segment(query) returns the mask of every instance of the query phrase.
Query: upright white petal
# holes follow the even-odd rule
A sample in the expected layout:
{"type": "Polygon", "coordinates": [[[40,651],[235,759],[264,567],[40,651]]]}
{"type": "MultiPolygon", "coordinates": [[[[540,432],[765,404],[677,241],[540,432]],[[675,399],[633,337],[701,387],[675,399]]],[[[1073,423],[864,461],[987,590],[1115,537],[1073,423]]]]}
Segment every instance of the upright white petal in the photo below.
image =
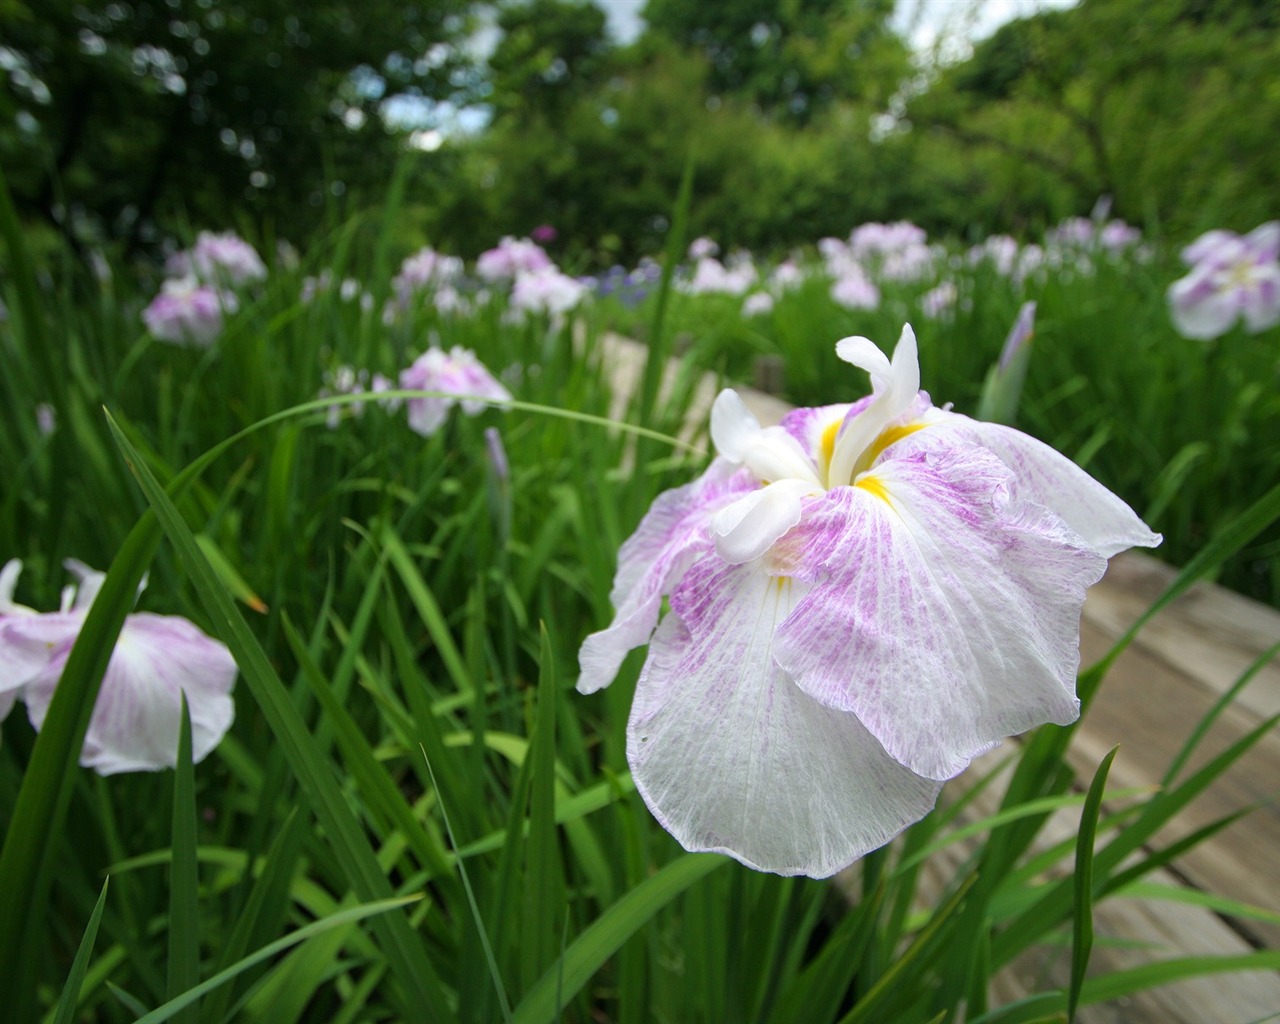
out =
{"type": "Polygon", "coordinates": [[[903,328],[891,362],[867,339],[859,337],[845,339],[837,344],[837,353],[841,358],[868,371],[872,375],[873,400],[857,413],[852,413],[844,423],[836,440],[827,479],[829,486],[841,486],[850,483],[859,457],[892,421],[910,409],[918,394],[920,381],[917,344],[912,328],[907,324],[903,328]]]}

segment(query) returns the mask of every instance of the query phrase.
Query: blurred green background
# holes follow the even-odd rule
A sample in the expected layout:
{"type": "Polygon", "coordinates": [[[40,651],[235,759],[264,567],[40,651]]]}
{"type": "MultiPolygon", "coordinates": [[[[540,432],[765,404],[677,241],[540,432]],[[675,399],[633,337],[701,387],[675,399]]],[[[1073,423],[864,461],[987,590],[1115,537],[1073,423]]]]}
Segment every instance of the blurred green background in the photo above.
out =
{"type": "Polygon", "coordinates": [[[691,152],[698,165],[690,231],[771,254],[873,220],[911,219],[936,235],[975,239],[996,231],[1031,234],[1110,195],[1113,215],[1141,226],[1150,237],[1183,239],[1214,226],[1246,231],[1273,213],[1274,143],[1280,136],[1280,6],[1272,0],[1086,0],[1070,7],[946,4],[955,25],[1008,9],[1034,11],[969,44],[962,32],[925,51],[907,41],[940,5],[880,0],[646,0],[392,3],[385,0],[321,0],[303,5],[274,0],[0,0],[0,158],[37,248],[45,237],[129,257],[204,226],[241,226],[306,247],[313,235],[381,202],[394,168],[406,160],[407,190],[398,229],[406,249],[426,242],[471,257],[504,234],[524,235],[542,223],[557,229],[553,255],[576,270],[632,259],[660,248],[683,165],[691,152]],[[610,3],[637,14],[625,46],[606,25],[610,3]]]}

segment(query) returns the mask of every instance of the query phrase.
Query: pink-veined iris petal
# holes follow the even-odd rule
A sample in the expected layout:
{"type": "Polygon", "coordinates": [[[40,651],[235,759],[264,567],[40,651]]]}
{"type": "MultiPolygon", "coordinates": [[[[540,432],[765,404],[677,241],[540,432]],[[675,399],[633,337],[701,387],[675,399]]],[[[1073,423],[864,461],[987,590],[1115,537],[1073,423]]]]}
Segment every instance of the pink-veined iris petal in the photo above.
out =
{"type": "Polygon", "coordinates": [[[932,809],[940,785],[913,773],[890,757],[855,717],[827,708],[805,696],[775,663],[772,650],[773,631],[808,585],[771,576],[760,565],[732,566],[710,554],[693,565],[671,598],[673,611],[656,630],[637,690],[628,729],[628,758],[637,787],[659,821],[686,849],[725,852],[749,866],[786,875],[828,876],[888,840],[932,809]]]}
{"type": "Polygon", "coordinates": [[[1095,551],[1107,558],[1131,547],[1154,547],[1162,541],[1161,535],[1152,532],[1125,502],[1056,450],[1032,437],[1010,427],[970,419],[957,414],[945,413],[938,418],[942,426],[954,428],[997,456],[1013,472],[1019,497],[1052,510],[1095,551]]]}
{"type": "Polygon", "coordinates": [[[993,455],[976,448],[922,451],[877,465],[873,485],[837,489],[806,506],[805,521],[789,542],[795,564],[805,565],[816,582],[778,632],[775,656],[806,693],[832,708],[854,713],[894,758],[922,776],[943,780],[960,773],[971,759],[1004,738],[1048,721],[1066,724],[1079,713],[1074,691],[1080,611],[1086,588],[1102,576],[1106,563],[1057,517],[1039,506],[1008,501],[1014,477],[993,455]]]}
{"type": "Polygon", "coordinates": [[[647,643],[657,623],[663,598],[697,557],[711,548],[713,540],[708,528],[715,511],[756,485],[749,475],[723,459],[717,459],[704,475],[688,485],[662,493],[655,501],[634,534],[621,546],[611,597],[616,613],[609,627],[587,636],[579,652],[580,675],[577,687],[581,693],[592,693],[610,684],[629,650],[647,643]]]}
{"type": "Polygon", "coordinates": [[[1273,263],[1254,268],[1249,286],[1240,300],[1247,330],[1251,333],[1259,333],[1280,323],[1280,264],[1273,263]]]}
{"type": "MultiPolygon", "coordinates": [[[[140,613],[128,616],[108,665],[82,750],[80,763],[104,775],[128,771],[157,770],[176,764],[182,691],[186,693],[192,724],[193,760],[200,761],[215,747],[232,723],[235,707],[230,695],[236,676],[236,666],[225,646],[180,617],[140,613]]],[[[69,642],[27,684],[23,696],[33,725],[40,729],[69,651],[69,642]]],[[[39,616],[43,619],[69,619],[81,616],[39,616]]],[[[23,632],[31,635],[24,621],[23,632]]]]}

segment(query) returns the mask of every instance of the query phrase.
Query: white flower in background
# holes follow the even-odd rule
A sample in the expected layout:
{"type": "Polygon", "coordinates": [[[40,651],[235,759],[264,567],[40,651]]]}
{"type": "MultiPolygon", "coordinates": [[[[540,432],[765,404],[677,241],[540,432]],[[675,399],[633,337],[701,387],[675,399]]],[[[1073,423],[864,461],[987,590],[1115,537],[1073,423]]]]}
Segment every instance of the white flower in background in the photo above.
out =
{"type": "Polygon", "coordinates": [[[552,266],[543,269],[519,273],[515,278],[510,298],[510,309],[520,314],[529,313],[543,313],[560,317],[577,307],[590,290],[586,284],[562,273],[552,266]]]}
{"type": "Polygon", "coordinates": [[[1168,292],[1171,315],[1177,330],[1187,338],[1209,340],[1225,334],[1242,318],[1248,333],[1259,333],[1280,323],[1280,221],[1271,221],[1242,237],[1230,231],[1209,231],[1183,250],[1182,258],[1191,268],[1188,274],[1171,285],[1168,292]]]}
{"type": "Polygon", "coordinates": [[[748,318],[767,314],[773,311],[775,303],[773,296],[766,292],[755,292],[747,297],[743,304],[742,315],[748,318]]]}
{"type": "Polygon", "coordinates": [[[687,849],[725,852],[753,868],[826,877],[884,843],[930,810],[942,784],[1003,738],[1046,722],[1070,723],[1079,713],[1074,687],[1083,596],[1116,551],[1160,541],[1122,501],[1057,452],[1021,432],[936,408],[920,390],[915,337],[906,326],[891,362],[866,338],[846,338],[836,348],[841,358],[871,373],[873,394],[854,403],[793,411],[776,427],[761,428],[734,391],[721,392],[711,412],[711,433],[718,455],[701,478],[659,496],[619,554],[612,624],[587,638],[581,649],[579,691],[591,693],[611,683],[629,649],[649,644],[627,727],[627,752],[633,779],[654,815],[687,849]]]}
{"type": "MultiPolygon", "coordinates": [[[[232,724],[235,708],[231,695],[238,670],[227,648],[184,618],[141,612],[128,615],[110,658],[82,747],[80,764],[103,775],[132,771],[152,771],[176,765],[182,694],[186,695],[191,720],[193,761],[199,762],[215,748],[232,724]]],[[[22,563],[11,559],[0,572],[0,713],[21,696],[34,729],[41,728],[71,649],[105,577],[76,560],[63,563],[80,583],[64,590],[61,610],[44,614],[14,603],[12,597],[22,563]]]]}
{"type": "Polygon", "coordinates": [[[430,436],[440,429],[453,405],[460,404],[465,414],[475,415],[491,404],[501,405],[512,400],[511,394],[479,361],[472,351],[456,346],[447,352],[432,346],[400,374],[399,384],[401,389],[440,392],[433,396],[407,399],[408,425],[419,434],[430,436]]]}
{"type": "Polygon", "coordinates": [[[527,238],[517,239],[511,236],[504,236],[498,246],[484,252],[477,258],[476,273],[482,279],[488,282],[509,281],[524,273],[535,273],[554,269],[554,264],[547,252],[535,242],[527,238]]]}

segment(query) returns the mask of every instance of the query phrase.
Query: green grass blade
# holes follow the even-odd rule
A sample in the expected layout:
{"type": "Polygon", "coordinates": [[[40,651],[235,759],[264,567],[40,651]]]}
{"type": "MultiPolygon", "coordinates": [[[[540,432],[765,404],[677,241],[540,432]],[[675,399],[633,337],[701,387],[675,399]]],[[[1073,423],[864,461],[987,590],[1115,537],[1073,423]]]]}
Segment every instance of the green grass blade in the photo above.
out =
{"type": "Polygon", "coordinates": [[[104,882],[101,892],[90,918],[71,966],[66,983],[60,996],[51,1024],[73,1024],[76,1014],[77,1004],[94,945],[105,904],[109,883],[109,877],[104,882]]]}
{"type": "Polygon", "coordinates": [[[889,999],[903,996],[904,983],[918,962],[925,959],[925,954],[944,927],[952,922],[973,885],[971,877],[934,913],[912,942],[894,961],[851,1011],[841,1019],[841,1024],[866,1024],[889,1019],[885,1005],[889,999]]]}
{"type": "Polygon", "coordinates": [[[1095,893],[1093,879],[1094,843],[1106,780],[1119,747],[1113,747],[1103,759],[1091,783],[1081,815],[1076,848],[1076,864],[1074,876],[1073,939],[1067,1016],[1069,1021],[1074,1020],[1093,944],[1093,902],[1095,893]]]}
{"type": "Polygon", "coordinates": [[[537,712],[529,756],[532,766],[524,918],[524,941],[522,945],[522,989],[527,991],[557,958],[559,947],[558,935],[566,906],[563,871],[560,863],[555,814],[555,736],[557,680],[550,638],[544,623],[541,628],[541,646],[537,712]]]}
{"type": "MultiPolygon", "coordinates": [[[[287,690],[214,569],[209,564],[189,528],[168,495],[133,451],[113,417],[107,416],[113,434],[164,531],[181,556],[219,637],[228,645],[245,680],[290,763],[329,840],[351,886],[362,900],[380,900],[391,896],[391,888],[360,823],[351,810],[325,758],[319,752],[307,726],[299,714],[287,690]]],[[[372,926],[380,938],[380,945],[404,991],[409,1006],[443,1008],[446,1004],[442,987],[420,941],[402,914],[378,915],[372,926]]]]}
{"type": "Polygon", "coordinates": [[[555,1019],[559,1006],[574,998],[607,960],[616,953],[631,936],[674,898],[712,871],[731,862],[726,858],[713,854],[688,854],[670,862],[624,895],[578,936],[563,955],[525,995],[513,1014],[514,1024],[548,1024],[555,1019]]]}
{"type": "MultiPolygon", "coordinates": [[[[457,864],[470,910],[488,965],[493,985],[498,996],[503,1019],[507,1024],[511,1024],[512,1018],[510,1003],[506,990],[478,904],[469,877],[463,858],[457,858],[457,864]]],[[[452,845],[456,848],[456,840],[450,822],[447,810],[441,800],[441,813],[452,845]]],[[[434,774],[427,759],[427,768],[435,786],[434,774]]],[[[426,760],[425,749],[421,752],[426,760]]]]}
{"type": "Polygon", "coordinates": [[[1088,1005],[1124,998],[1137,992],[1167,984],[1212,974],[1246,971],[1280,971],[1280,950],[1261,950],[1242,954],[1218,956],[1195,956],[1172,958],[1126,970],[1114,972],[1085,983],[1081,1004],[1088,1005]]]}
{"type": "MultiPolygon", "coordinates": [[[[196,811],[190,714],[185,692],[181,696],[181,724],[175,773],[171,839],[170,901],[169,905],[166,998],[170,999],[198,984],[200,971],[200,939],[196,845],[196,811]]],[[[193,1005],[174,1016],[180,1024],[194,1024],[198,1019],[197,1007],[193,1005]]]]}
{"type": "MultiPolygon", "coordinates": [[[[234,963],[198,985],[140,1017],[134,1024],[161,1024],[174,1018],[175,1014],[196,1002],[205,995],[254,966],[300,943],[334,929],[363,920],[393,913],[421,900],[421,895],[410,896],[367,903],[339,911],[301,927],[234,963]]],[[[431,1012],[432,1006],[418,1007],[419,1016],[425,1016],[431,1012]]]]}

